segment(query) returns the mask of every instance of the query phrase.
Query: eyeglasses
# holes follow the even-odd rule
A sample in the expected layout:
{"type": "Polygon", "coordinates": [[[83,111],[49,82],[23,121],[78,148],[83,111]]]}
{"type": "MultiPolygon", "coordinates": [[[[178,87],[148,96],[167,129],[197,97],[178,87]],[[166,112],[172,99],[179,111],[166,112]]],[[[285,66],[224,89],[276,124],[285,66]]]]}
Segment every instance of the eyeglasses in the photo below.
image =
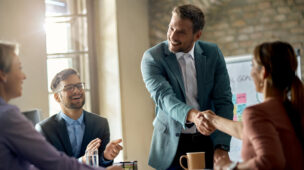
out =
{"type": "Polygon", "coordinates": [[[78,83],[76,84],[70,84],[65,86],[61,89],[56,92],[58,92],[62,91],[69,92],[73,92],[75,89],[76,88],[80,91],[84,90],[85,86],[85,83],[78,83]]]}

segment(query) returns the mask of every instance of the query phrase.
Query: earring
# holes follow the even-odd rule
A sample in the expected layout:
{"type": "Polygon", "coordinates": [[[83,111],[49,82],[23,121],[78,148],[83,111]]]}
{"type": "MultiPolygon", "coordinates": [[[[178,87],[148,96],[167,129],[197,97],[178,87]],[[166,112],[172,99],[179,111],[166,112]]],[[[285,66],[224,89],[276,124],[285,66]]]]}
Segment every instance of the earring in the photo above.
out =
{"type": "Polygon", "coordinates": [[[264,86],[264,81],[262,80],[260,80],[259,85],[260,88],[263,88],[264,86]]]}
{"type": "Polygon", "coordinates": [[[260,85],[258,86],[263,87],[263,83],[262,82],[258,84],[260,85]]]}

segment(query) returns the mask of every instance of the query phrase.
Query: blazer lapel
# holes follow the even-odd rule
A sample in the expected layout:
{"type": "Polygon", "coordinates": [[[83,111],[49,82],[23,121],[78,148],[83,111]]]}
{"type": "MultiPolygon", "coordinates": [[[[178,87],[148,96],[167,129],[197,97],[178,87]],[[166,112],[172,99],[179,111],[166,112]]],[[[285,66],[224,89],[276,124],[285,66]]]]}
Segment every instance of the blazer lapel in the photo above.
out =
{"type": "Polygon", "coordinates": [[[88,118],[87,113],[86,111],[83,112],[84,116],[84,120],[83,120],[85,125],[85,129],[82,142],[81,147],[80,153],[85,153],[86,148],[90,141],[91,132],[93,132],[93,128],[92,130],[93,127],[91,122],[90,124],[90,119],[88,118]]]}
{"type": "Polygon", "coordinates": [[[164,46],[165,61],[166,61],[168,66],[172,72],[173,74],[176,78],[182,90],[183,95],[186,96],[185,93],[184,83],[183,81],[180,67],[175,54],[169,51],[167,42],[165,48],[164,46]]]}
{"type": "MultiPolygon", "coordinates": [[[[195,63],[197,78],[198,97],[200,96],[204,96],[203,93],[204,86],[204,82],[206,75],[206,57],[203,50],[199,45],[195,45],[194,53],[195,63]]],[[[198,101],[200,105],[200,108],[202,105],[200,104],[204,101],[202,101],[198,98],[198,101]]]]}
{"type": "Polygon", "coordinates": [[[64,120],[64,119],[61,118],[60,113],[57,114],[57,118],[58,124],[57,133],[61,142],[62,143],[64,148],[65,148],[67,155],[72,156],[73,156],[73,153],[69,137],[67,130],[66,124],[64,120]]]}

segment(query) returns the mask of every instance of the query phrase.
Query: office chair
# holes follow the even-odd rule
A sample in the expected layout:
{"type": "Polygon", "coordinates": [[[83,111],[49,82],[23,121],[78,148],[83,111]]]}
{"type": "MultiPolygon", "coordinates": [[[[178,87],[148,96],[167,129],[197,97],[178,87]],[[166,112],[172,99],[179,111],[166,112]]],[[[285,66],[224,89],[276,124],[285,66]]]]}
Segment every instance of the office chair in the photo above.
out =
{"type": "Polygon", "coordinates": [[[40,110],[38,109],[33,109],[35,110],[31,110],[22,112],[22,114],[32,122],[34,126],[40,121],[40,110]]]}

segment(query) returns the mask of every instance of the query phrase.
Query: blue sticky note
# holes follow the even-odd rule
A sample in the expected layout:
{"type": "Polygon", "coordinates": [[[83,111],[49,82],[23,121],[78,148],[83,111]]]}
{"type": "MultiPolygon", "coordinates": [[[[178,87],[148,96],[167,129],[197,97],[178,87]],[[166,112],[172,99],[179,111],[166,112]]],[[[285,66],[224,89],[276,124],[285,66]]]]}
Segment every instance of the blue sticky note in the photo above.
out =
{"type": "Polygon", "coordinates": [[[241,116],[243,112],[246,107],[246,104],[240,104],[238,105],[237,106],[237,115],[239,116],[240,115],[241,116]]]}

